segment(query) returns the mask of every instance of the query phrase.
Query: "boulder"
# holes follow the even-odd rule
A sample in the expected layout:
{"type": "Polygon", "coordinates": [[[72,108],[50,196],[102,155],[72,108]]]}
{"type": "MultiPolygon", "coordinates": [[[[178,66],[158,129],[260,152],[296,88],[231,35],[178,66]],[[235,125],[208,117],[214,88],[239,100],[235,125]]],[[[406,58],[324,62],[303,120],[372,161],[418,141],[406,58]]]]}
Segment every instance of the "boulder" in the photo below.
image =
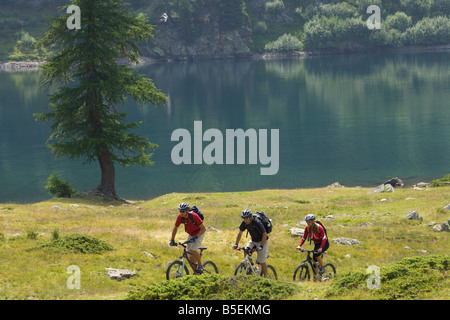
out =
{"type": "Polygon", "coordinates": [[[112,279],[120,281],[126,279],[136,276],[136,273],[132,271],[124,269],[106,268],[108,276],[112,279]]]}
{"type": "Polygon", "coordinates": [[[411,211],[406,214],[405,219],[410,220],[418,220],[423,221],[423,218],[419,216],[419,215],[418,211],[411,211]]]}
{"type": "Polygon", "coordinates": [[[404,186],[404,184],[401,179],[397,178],[399,177],[396,177],[392,178],[384,183],[384,185],[387,185],[388,184],[392,186],[393,187],[399,187],[404,186]]]}
{"type": "Polygon", "coordinates": [[[343,237],[339,238],[337,238],[330,240],[333,242],[337,244],[346,245],[358,245],[363,246],[363,244],[356,239],[352,239],[343,237]]]}
{"type": "Polygon", "coordinates": [[[390,192],[394,192],[394,188],[389,184],[382,184],[372,189],[369,193],[377,193],[390,192]]]}
{"type": "Polygon", "coordinates": [[[302,237],[304,233],[304,229],[291,227],[289,231],[290,231],[291,235],[295,236],[299,236],[302,237]]]}

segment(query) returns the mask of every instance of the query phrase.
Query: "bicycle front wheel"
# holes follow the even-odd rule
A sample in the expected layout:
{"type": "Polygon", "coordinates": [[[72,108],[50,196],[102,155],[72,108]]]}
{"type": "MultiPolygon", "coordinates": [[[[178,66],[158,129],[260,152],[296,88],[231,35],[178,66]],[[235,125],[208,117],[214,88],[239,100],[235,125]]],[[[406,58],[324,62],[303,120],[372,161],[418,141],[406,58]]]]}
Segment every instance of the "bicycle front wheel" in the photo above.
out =
{"type": "Polygon", "coordinates": [[[178,278],[189,274],[189,273],[188,269],[186,265],[184,265],[184,271],[183,268],[183,263],[180,261],[174,261],[169,264],[169,265],[166,272],[166,276],[167,280],[170,280],[178,278]]]}
{"type": "Polygon", "coordinates": [[[303,281],[310,280],[310,274],[308,266],[305,264],[300,264],[296,269],[293,276],[293,280],[303,281]]]}
{"type": "MultiPolygon", "coordinates": [[[[274,267],[271,265],[267,265],[267,278],[270,279],[277,280],[277,274],[274,267]]],[[[261,271],[261,276],[263,276],[263,274],[261,271]]]]}
{"type": "Polygon", "coordinates": [[[236,269],[234,274],[235,276],[244,275],[248,275],[252,274],[252,271],[250,266],[249,265],[247,269],[247,264],[241,263],[240,263],[236,269]]]}
{"type": "Polygon", "coordinates": [[[210,261],[205,261],[207,262],[203,263],[203,266],[205,273],[209,274],[214,273],[219,274],[218,269],[214,262],[210,261]]]}
{"type": "Polygon", "coordinates": [[[322,281],[325,281],[334,278],[336,275],[336,270],[333,264],[329,263],[326,263],[323,268],[324,272],[322,274],[322,281]]]}

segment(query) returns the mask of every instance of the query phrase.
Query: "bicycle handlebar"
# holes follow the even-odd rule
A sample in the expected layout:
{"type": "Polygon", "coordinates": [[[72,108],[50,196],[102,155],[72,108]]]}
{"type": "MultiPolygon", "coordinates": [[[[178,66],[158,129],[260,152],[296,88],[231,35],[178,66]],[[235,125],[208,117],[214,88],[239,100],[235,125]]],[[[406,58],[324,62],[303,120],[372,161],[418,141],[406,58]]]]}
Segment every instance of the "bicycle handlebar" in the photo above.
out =
{"type": "Polygon", "coordinates": [[[239,247],[235,249],[238,251],[242,251],[241,250],[247,253],[252,253],[256,251],[256,248],[255,247],[251,248],[243,247],[239,247]]]}
{"type": "Polygon", "coordinates": [[[327,251],[323,251],[320,253],[314,250],[298,249],[297,248],[298,252],[306,252],[311,253],[324,254],[328,254],[328,252],[327,251]]]}

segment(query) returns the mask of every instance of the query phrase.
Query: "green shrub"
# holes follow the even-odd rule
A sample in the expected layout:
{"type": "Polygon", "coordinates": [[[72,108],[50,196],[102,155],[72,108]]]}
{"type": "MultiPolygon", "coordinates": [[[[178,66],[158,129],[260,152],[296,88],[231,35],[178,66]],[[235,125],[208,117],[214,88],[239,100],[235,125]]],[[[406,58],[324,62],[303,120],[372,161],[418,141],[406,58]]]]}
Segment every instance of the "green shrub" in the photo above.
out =
{"type": "Polygon", "coordinates": [[[52,173],[48,179],[47,181],[47,185],[45,187],[51,195],[58,197],[66,198],[70,198],[73,194],[77,193],[77,190],[72,188],[69,183],[69,182],[63,180],[52,173]]]}
{"type": "Polygon", "coordinates": [[[265,12],[271,15],[277,15],[282,13],[285,8],[284,2],[281,0],[276,0],[272,2],[266,2],[265,5],[265,12]]]}
{"type": "Polygon", "coordinates": [[[425,18],[421,20],[416,24],[412,27],[407,29],[405,36],[409,44],[416,45],[433,45],[446,44],[450,43],[450,18],[440,16],[440,17],[429,18],[425,18]]]}
{"type": "Polygon", "coordinates": [[[450,174],[448,174],[443,177],[443,178],[432,181],[431,185],[429,186],[433,187],[448,186],[450,186],[450,174]]]}
{"type": "Polygon", "coordinates": [[[49,242],[42,245],[41,244],[41,248],[52,248],[64,253],[67,252],[71,252],[87,254],[101,254],[108,251],[114,250],[114,248],[109,244],[101,240],[86,235],[78,234],[72,234],[61,237],[58,235],[56,238],[54,232],[52,232],[53,239],[49,242]]]}
{"type": "Polygon", "coordinates": [[[33,240],[37,239],[38,235],[38,233],[36,231],[32,230],[28,230],[27,233],[27,239],[31,239],[33,240]]]}
{"type": "Polygon", "coordinates": [[[426,293],[442,289],[449,285],[449,280],[447,275],[450,264],[450,257],[447,255],[433,255],[424,257],[420,256],[406,258],[387,267],[381,268],[380,281],[380,289],[376,290],[369,290],[366,283],[369,275],[359,272],[352,272],[336,279],[327,291],[327,296],[335,296],[348,294],[353,296],[355,290],[364,291],[375,298],[382,299],[415,299],[419,298],[426,293]]]}
{"type": "Polygon", "coordinates": [[[274,52],[275,51],[279,52],[282,51],[288,51],[301,50],[303,47],[302,42],[297,38],[296,37],[289,34],[284,34],[281,36],[276,40],[265,45],[265,50],[274,52]]]}
{"type": "Polygon", "coordinates": [[[145,287],[128,293],[127,300],[189,300],[193,299],[208,300],[273,300],[285,298],[295,293],[298,288],[295,284],[291,283],[250,276],[231,277],[214,274],[208,275],[196,276],[192,275],[168,281],[151,284],[145,287]]]}

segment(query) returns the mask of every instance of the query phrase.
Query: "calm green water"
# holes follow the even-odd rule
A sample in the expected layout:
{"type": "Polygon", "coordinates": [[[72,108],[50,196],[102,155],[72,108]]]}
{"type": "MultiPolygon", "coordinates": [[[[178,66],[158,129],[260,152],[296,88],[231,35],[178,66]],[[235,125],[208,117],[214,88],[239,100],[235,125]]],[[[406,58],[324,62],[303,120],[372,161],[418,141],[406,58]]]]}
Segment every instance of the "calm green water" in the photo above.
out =
{"type": "MultiPolygon", "coordinates": [[[[337,181],[348,186],[374,186],[394,176],[398,176],[407,184],[439,178],[450,172],[450,52],[431,53],[379,54],[317,57],[304,60],[255,61],[155,64],[139,70],[154,80],[158,87],[169,96],[170,104],[164,108],[157,109],[152,106],[140,107],[130,101],[123,107],[129,114],[129,121],[145,121],[139,132],[161,147],[154,152],[155,165],[150,167],[117,167],[117,190],[120,196],[130,199],[148,199],[162,194],[174,192],[207,192],[247,190],[266,188],[301,188],[325,186],[337,181]],[[172,162],[171,151],[178,142],[171,141],[172,131],[183,127],[193,134],[194,121],[202,121],[203,131],[213,127],[225,135],[226,129],[279,129],[279,169],[276,175],[260,175],[261,164],[208,164],[176,165],[172,162]]],[[[48,103],[47,91],[38,88],[39,73],[0,73],[0,202],[31,202],[51,198],[43,187],[52,171],[66,178],[79,190],[92,189],[98,185],[100,175],[98,165],[82,165],[82,161],[56,160],[45,144],[50,132],[48,125],[36,123],[31,114],[44,111],[48,103]]]]}

